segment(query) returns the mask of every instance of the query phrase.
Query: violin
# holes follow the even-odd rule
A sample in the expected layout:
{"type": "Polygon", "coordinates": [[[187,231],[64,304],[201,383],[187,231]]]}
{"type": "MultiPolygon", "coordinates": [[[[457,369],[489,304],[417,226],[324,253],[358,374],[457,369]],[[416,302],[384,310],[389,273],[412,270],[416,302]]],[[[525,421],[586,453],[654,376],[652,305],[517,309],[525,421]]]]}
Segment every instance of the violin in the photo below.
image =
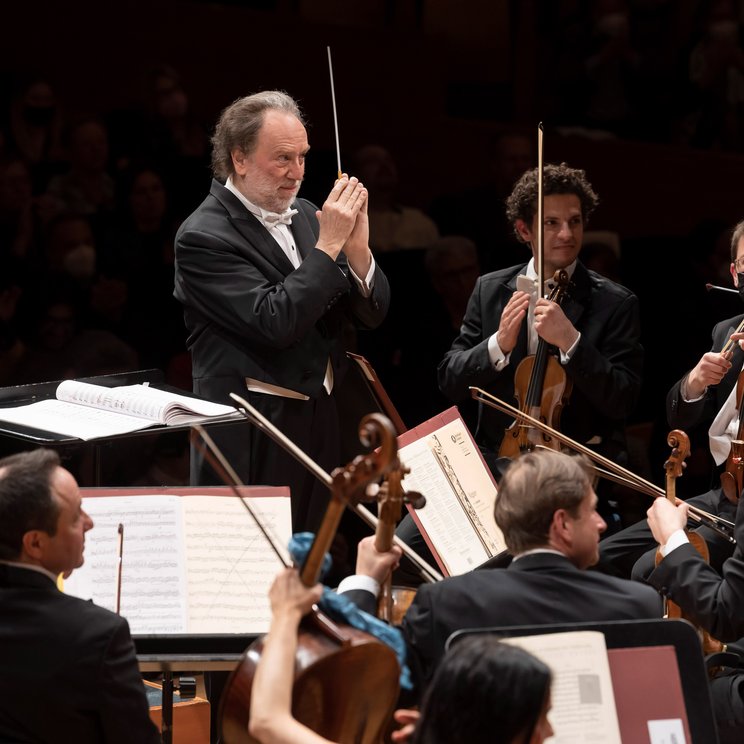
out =
{"type": "MultiPolygon", "coordinates": [[[[399,693],[400,668],[394,651],[370,634],[332,620],[316,607],[302,620],[298,634],[292,701],[292,711],[295,718],[319,734],[333,741],[353,741],[362,744],[378,744],[388,729],[399,693]]],[[[367,455],[359,455],[346,467],[336,469],[332,474],[332,496],[325,515],[300,574],[303,584],[309,587],[317,584],[323,559],[333,539],[347,502],[360,501],[368,485],[385,474],[398,448],[390,422],[378,413],[364,417],[360,426],[360,440],[379,443],[378,450],[367,455]]],[[[251,687],[263,645],[263,638],[259,638],[248,647],[228,679],[221,700],[219,714],[220,740],[226,744],[257,743],[248,732],[251,687]]]]}
{"type": "MultiPolygon", "coordinates": [[[[686,433],[680,430],[674,430],[668,435],[667,442],[672,448],[671,454],[665,463],[666,481],[666,498],[676,504],[676,478],[681,476],[685,465],[684,460],[690,455],[690,445],[689,438],[686,433]]],[[[718,653],[726,649],[723,643],[714,638],[705,630],[696,626],[706,656],[713,653],[718,653]]],[[[690,543],[701,555],[705,561],[709,563],[709,550],[705,540],[698,532],[685,530],[690,543]]],[[[695,625],[692,621],[677,604],[665,597],[664,602],[666,618],[685,619],[695,625]]],[[[656,566],[660,563],[664,557],[658,548],[656,555],[656,566]]]]}
{"type": "Polygon", "coordinates": [[[736,403],[736,408],[738,412],[738,426],[736,439],[732,441],[730,451],[726,461],[725,471],[721,474],[720,481],[722,490],[727,499],[733,504],[737,504],[744,488],[744,412],[742,408],[742,398],[744,394],[744,369],[739,375],[737,380],[736,403]]]}
{"type": "MultiPolygon", "coordinates": [[[[554,429],[560,429],[560,415],[570,396],[572,384],[561,364],[549,350],[549,344],[541,337],[538,342],[536,353],[523,359],[518,366],[515,373],[515,394],[519,410],[547,424],[554,429]]],[[[499,451],[499,457],[515,458],[539,444],[552,449],[560,449],[560,444],[551,435],[538,431],[523,420],[515,420],[506,430],[499,451]]],[[[567,293],[570,283],[566,270],[558,270],[554,276],[555,285],[547,299],[561,304],[567,293]]]]}

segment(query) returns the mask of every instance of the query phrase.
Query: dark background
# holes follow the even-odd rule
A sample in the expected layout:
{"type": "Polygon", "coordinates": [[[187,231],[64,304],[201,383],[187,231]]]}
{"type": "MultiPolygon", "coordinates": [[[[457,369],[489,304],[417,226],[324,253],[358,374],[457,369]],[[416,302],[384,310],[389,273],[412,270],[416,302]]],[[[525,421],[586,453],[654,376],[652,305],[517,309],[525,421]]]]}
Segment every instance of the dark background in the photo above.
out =
{"type": "MultiPolygon", "coordinates": [[[[18,78],[37,70],[52,84],[65,119],[93,113],[106,119],[112,143],[111,171],[115,173],[117,148],[126,149],[129,115],[145,108],[147,79],[152,66],[164,62],[177,70],[193,116],[209,131],[222,108],[239,96],[278,87],[298,99],[308,119],[311,150],[302,195],[321,204],[337,173],[327,47],[332,51],[342,165],[348,170],[352,152],[362,145],[376,142],[391,150],[400,173],[399,201],[426,211],[441,197],[488,186],[496,133],[516,128],[536,138],[537,122],[545,122],[545,162],[562,161],[585,169],[602,201],[589,227],[616,232],[621,246],[620,280],[640,295],[647,366],[641,403],[633,415],[651,476],[662,477],[665,446],[664,398],[668,387],[709,348],[711,323],[740,311],[739,298],[705,293],[705,282],[731,285],[726,278],[727,245],[715,239],[744,216],[740,188],[744,151],[744,110],[736,85],[743,66],[735,53],[717,81],[702,87],[689,72],[711,23],[741,20],[740,3],[681,0],[604,0],[600,2],[516,0],[354,0],[270,0],[251,2],[181,2],[161,0],[104,3],[81,0],[74,2],[14,2],[6,7],[0,51],[0,93],[7,108],[18,78]],[[602,21],[623,15],[628,32],[618,53],[602,21]]],[[[177,219],[183,219],[207,194],[211,175],[205,162],[180,189],[177,219]]],[[[503,214],[502,204],[474,197],[471,209],[503,214]]],[[[415,282],[401,289],[416,298],[415,282]]],[[[393,401],[405,413],[408,401],[393,401]]],[[[442,408],[433,400],[431,414],[442,408]]]]}

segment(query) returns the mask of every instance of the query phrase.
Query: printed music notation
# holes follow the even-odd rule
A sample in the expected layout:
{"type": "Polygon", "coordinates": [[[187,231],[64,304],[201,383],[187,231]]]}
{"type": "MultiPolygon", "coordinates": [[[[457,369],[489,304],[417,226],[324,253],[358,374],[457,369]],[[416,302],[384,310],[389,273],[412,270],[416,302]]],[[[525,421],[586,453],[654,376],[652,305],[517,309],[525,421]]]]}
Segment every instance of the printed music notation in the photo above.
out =
{"type": "MultiPolygon", "coordinates": [[[[267,632],[271,615],[267,592],[281,563],[235,496],[197,495],[140,495],[84,496],[83,505],[96,524],[86,535],[85,563],[64,582],[64,590],[114,611],[116,602],[117,525],[123,524],[126,537],[121,570],[121,615],[126,617],[134,634],[225,633],[256,634],[267,632]]],[[[253,498],[251,504],[281,545],[287,545],[291,532],[290,502],[287,488],[268,489],[282,495],[253,498]]]]}
{"type": "Polygon", "coordinates": [[[425,495],[427,505],[412,512],[419,527],[433,546],[441,568],[448,575],[456,575],[469,571],[506,549],[504,538],[494,519],[493,509],[497,491],[496,486],[471,435],[455,407],[399,437],[399,457],[410,471],[403,480],[403,489],[417,491],[425,495]]]}

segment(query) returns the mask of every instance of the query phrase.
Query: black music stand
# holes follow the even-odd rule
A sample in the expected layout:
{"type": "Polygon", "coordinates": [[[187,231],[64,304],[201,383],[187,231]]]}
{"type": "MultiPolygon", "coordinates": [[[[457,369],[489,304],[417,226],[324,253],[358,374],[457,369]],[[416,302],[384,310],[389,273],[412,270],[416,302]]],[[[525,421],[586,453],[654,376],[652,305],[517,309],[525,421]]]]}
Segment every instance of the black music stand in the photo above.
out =
{"type": "MultiPolygon", "coordinates": [[[[191,428],[192,424],[168,425],[155,424],[136,431],[86,440],[10,422],[0,421],[0,437],[5,437],[36,446],[42,446],[57,449],[74,449],[89,445],[92,449],[93,467],[92,486],[101,486],[103,448],[113,442],[134,437],[152,436],[167,433],[182,432],[191,428]]],[[[153,387],[198,399],[199,397],[190,392],[177,389],[164,383],[164,373],[156,368],[90,377],[75,378],[80,381],[106,387],[112,387],[148,383],[153,387]]],[[[53,398],[61,380],[13,386],[0,388],[0,408],[26,405],[53,398]]],[[[219,418],[213,421],[205,420],[204,424],[217,425],[230,422],[219,418]]]]}
{"type": "Polygon", "coordinates": [[[171,744],[173,737],[173,713],[175,680],[174,673],[183,676],[201,672],[230,671],[235,668],[245,649],[255,640],[255,636],[243,635],[183,635],[133,635],[140,672],[158,672],[162,677],[162,716],[161,733],[163,744],[171,744]]]}
{"type": "Polygon", "coordinates": [[[696,744],[718,744],[717,728],[714,716],[708,676],[702,651],[700,639],[694,627],[687,620],[667,619],[652,619],[648,620],[614,621],[599,623],[581,623],[480,628],[455,631],[448,639],[446,645],[447,650],[465,637],[475,634],[492,634],[502,637],[509,637],[589,630],[599,631],[604,634],[611,668],[613,672],[613,650],[639,650],[632,679],[613,679],[618,709],[620,715],[624,687],[638,687],[641,681],[651,685],[650,678],[656,671],[658,679],[652,693],[645,698],[648,709],[652,711],[656,700],[663,700],[664,693],[665,670],[655,670],[643,665],[644,648],[649,650],[653,647],[673,647],[676,658],[682,690],[684,707],[692,742],[696,744]]]}

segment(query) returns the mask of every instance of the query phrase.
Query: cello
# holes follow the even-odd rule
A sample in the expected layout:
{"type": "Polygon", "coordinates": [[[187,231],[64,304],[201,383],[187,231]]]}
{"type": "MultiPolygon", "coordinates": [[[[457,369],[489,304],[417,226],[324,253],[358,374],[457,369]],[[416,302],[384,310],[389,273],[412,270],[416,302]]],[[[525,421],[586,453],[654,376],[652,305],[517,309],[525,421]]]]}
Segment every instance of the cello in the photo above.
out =
{"type": "MultiPolygon", "coordinates": [[[[371,635],[345,624],[335,622],[316,607],[301,622],[298,638],[291,711],[296,719],[328,739],[363,744],[378,744],[388,728],[398,696],[400,667],[394,651],[371,635]]],[[[360,440],[380,449],[368,455],[358,455],[347,467],[336,469],[332,475],[332,497],[325,516],[300,573],[301,580],[308,587],[317,583],[323,558],[332,540],[346,504],[361,499],[367,486],[386,473],[396,462],[397,445],[392,427],[384,417],[375,414],[365,417],[360,425],[360,440]]],[[[220,704],[219,727],[223,744],[256,743],[248,732],[251,688],[263,641],[260,637],[248,647],[228,679],[220,704]]]]}

